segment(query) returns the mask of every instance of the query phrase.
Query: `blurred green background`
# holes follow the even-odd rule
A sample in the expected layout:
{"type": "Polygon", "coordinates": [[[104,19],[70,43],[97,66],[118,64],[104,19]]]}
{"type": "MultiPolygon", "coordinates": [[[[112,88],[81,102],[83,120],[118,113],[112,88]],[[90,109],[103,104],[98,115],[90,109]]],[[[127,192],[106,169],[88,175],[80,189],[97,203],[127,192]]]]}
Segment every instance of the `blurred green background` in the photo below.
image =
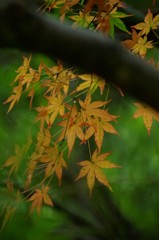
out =
{"type": "MultiPolygon", "coordinates": [[[[141,119],[133,119],[132,117],[135,110],[132,99],[128,97],[121,97],[117,91],[112,89],[109,96],[114,100],[110,103],[109,110],[111,114],[119,115],[118,122],[114,124],[115,128],[119,131],[120,135],[116,135],[106,134],[103,146],[103,151],[109,151],[112,153],[109,158],[112,162],[122,166],[122,168],[109,170],[105,172],[113,189],[113,193],[100,184],[96,183],[91,198],[89,198],[89,194],[85,179],[77,182],[73,182],[79,171],[77,164],[78,160],[88,159],[88,151],[77,144],[69,160],[69,171],[65,171],[63,182],[61,187],[53,186],[52,195],[54,203],[54,208],[46,207],[43,208],[40,217],[36,214],[28,215],[29,204],[22,203],[14,216],[0,233],[0,240],[9,240],[7,239],[24,240],[88,240],[140,240],[159,239],[159,145],[158,141],[159,137],[159,123],[154,121],[150,135],[149,137],[141,119]]],[[[2,104],[8,97],[12,88],[10,84],[16,76],[15,70],[22,64],[22,56],[28,54],[13,50],[4,49],[0,51],[0,159],[0,167],[8,157],[14,153],[14,144],[24,144],[28,130],[33,123],[35,115],[35,111],[30,111],[28,107],[28,100],[24,97],[13,110],[7,115],[7,110],[8,106],[2,104]]],[[[0,181],[0,224],[3,220],[4,202],[12,201],[12,197],[4,195],[4,184],[6,176],[6,172],[1,170],[0,181]]],[[[36,68],[41,60],[51,66],[52,61],[44,56],[40,55],[33,55],[32,66],[36,68]]],[[[137,9],[147,9],[151,1],[131,1],[126,1],[133,7],[137,7],[137,9]]],[[[25,164],[20,175],[16,176],[17,185],[23,184],[22,179],[24,174],[25,164]]],[[[35,105],[41,101],[40,90],[35,99],[35,105]]],[[[32,134],[36,133],[36,125],[32,129],[32,134]]]]}

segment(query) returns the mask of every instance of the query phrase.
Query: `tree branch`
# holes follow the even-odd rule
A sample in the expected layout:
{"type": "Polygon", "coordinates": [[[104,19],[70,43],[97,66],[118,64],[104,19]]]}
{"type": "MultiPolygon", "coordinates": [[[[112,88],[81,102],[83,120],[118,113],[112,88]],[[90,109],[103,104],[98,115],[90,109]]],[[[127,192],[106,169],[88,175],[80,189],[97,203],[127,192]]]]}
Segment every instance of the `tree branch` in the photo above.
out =
{"type": "Polygon", "coordinates": [[[58,22],[58,21],[51,19],[45,15],[41,15],[30,10],[24,4],[18,3],[22,1],[9,1],[9,3],[0,8],[0,30],[1,34],[0,43],[1,48],[9,47],[12,48],[17,48],[33,52],[39,52],[47,55],[52,58],[55,57],[59,58],[71,64],[76,65],[86,71],[95,73],[112,83],[118,86],[135,98],[148,104],[157,110],[159,110],[159,72],[154,67],[125,50],[118,42],[111,40],[99,33],[95,33],[88,30],[77,29],[73,29],[69,26],[58,22]]]}

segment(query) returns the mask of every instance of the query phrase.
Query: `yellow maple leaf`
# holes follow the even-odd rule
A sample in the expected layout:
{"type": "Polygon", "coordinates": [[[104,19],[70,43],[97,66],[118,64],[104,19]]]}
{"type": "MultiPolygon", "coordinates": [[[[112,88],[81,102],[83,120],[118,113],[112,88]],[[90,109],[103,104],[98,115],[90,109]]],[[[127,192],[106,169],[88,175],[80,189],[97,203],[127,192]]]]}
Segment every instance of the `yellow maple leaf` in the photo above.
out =
{"type": "Polygon", "coordinates": [[[79,14],[79,15],[70,16],[70,20],[71,18],[74,22],[73,26],[75,26],[88,27],[91,22],[93,21],[94,17],[95,16],[90,16],[89,13],[84,14],[84,13],[80,11],[79,14]]]}
{"type": "Polygon", "coordinates": [[[134,112],[133,118],[137,118],[142,117],[144,122],[144,124],[148,132],[149,135],[151,130],[153,119],[154,119],[159,122],[159,113],[158,113],[147,105],[146,104],[142,104],[137,102],[133,104],[137,107],[137,109],[135,113],[134,112]]]}
{"type": "Polygon", "coordinates": [[[46,205],[53,206],[53,203],[49,195],[48,196],[49,187],[47,186],[42,186],[42,189],[37,188],[35,192],[28,200],[28,201],[32,201],[31,210],[30,208],[30,213],[32,213],[34,209],[36,209],[38,214],[40,213],[42,207],[43,201],[46,205]]]}
{"type": "Polygon", "coordinates": [[[45,70],[47,74],[49,77],[49,79],[44,81],[41,85],[43,87],[47,88],[45,95],[49,93],[51,93],[52,96],[56,96],[61,90],[63,91],[65,95],[67,95],[69,87],[69,85],[70,81],[76,77],[71,70],[64,70],[61,64],[57,66],[53,66],[52,68],[47,68],[47,66],[45,66],[45,70]]]}
{"type": "Polygon", "coordinates": [[[99,87],[100,89],[101,94],[102,94],[105,86],[105,82],[106,84],[105,80],[104,80],[100,77],[94,74],[85,74],[81,75],[78,75],[78,77],[84,81],[83,83],[79,84],[79,85],[76,90],[76,91],[80,91],[85,89],[88,88],[89,88],[89,90],[91,94],[99,87]]]}
{"type": "MultiPolygon", "coordinates": [[[[55,172],[57,177],[58,178],[59,184],[60,185],[61,185],[62,175],[62,171],[63,167],[66,168],[67,168],[67,165],[63,157],[63,153],[57,153],[59,154],[54,157],[52,157],[51,162],[50,160],[46,167],[45,174],[45,178],[48,178],[49,176],[54,174],[55,172]]],[[[53,154],[56,152],[51,153],[53,154]]]]}
{"type": "Polygon", "coordinates": [[[97,148],[92,155],[91,160],[92,161],[86,160],[82,161],[78,164],[83,167],[82,168],[79,173],[79,174],[75,180],[78,180],[86,176],[87,176],[87,184],[90,192],[90,196],[91,196],[95,181],[97,179],[98,181],[106,186],[112,191],[112,189],[105,175],[102,170],[102,168],[116,168],[121,167],[105,159],[111,154],[109,153],[98,154],[97,148]]]}
{"type": "Polygon", "coordinates": [[[151,31],[149,30],[154,30],[158,28],[159,26],[159,15],[156,15],[154,18],[153,15],[150,10],[149,8],[148,11],[148,12],[146,16],[145,17],[144,22],[137,24],[134,26],[132,27],[138,30],[141,30],[141,34],[143,35],[146,34],[146,35],[151,31]]]}
{"type": "Polygon", "coordinates": [[[49,114],[51,114],[50,117],[50,121],[49,121],[51,125],[53,124],[55,120],[59,113],[61,117],[63,115],[64,115],[65,110],[64,97],[60,94],[59,93],[57,97],[54,96],[46,97],[48,101],[48,105],[47,109],[49,114]]]}
{"type": "Polygon", "coordinates": [[[92,116],[97,117],[104,118],[106,117],[107,119],[107,112],[104,110],[99,108],[103,106],[104,106],[111,101],[97,101],[91,102],[91,96],[92,95],[88,94],[83,102],[80,98],[79,101],[79,102],[81,109],[80,109],[83,120],[85,123],[86,119],[87,119],[92,116]]]}
{"type": "Polygon", "coordinates": [[[24,61],[23,59],[23,65],[19,67],[17,71],[16,71],[18,74],[15,79],[14,82],[16,82],[18,80],[23,79],[24,75],[26,74],[29,69],[31,59],[31,55],[29,58],[25,57],[23,57],[24,61]]]}
{"type": "Polygon", "coordinates": [[[18,146],[20,145],[15,144],[15,154],[9,157],[4,163],[2,167],[10,167],[9,176],[12,172],[16,173],[19,168],[20,163],[24,156],[25,150],[25,145],[22,147],[18,146]]]}
{"type": "Polygon", "coordinates": [[[143,36],[145,37],[141,37],[139,38],[137,43],[131,48],[133,53],[134,53],[138,54],[143,57],[146,55],[147,49],[150,49],[154,47],[152,44],[152,41],[147,41],[147,36],[143,36]]]}
{"type": "Polygon", "coordinates": [[[49,115],[48,108],[44,106],[40,106],[42,107],[37,107],[36,109],[38,113],[38,115],[36,117],[36,121],[40,121],[40,130],[42,131],[44,127],[45,121],[48,125],[49,127],[50,125],[50,120],[49,115]]]}
{"type": "Polygon", "coordinates": [[[15,104],[16,103],[19,101],[22,93],[22,84],[20,83],[19,85],[14,87],[12,92],[14,93],[2,104],[5,104],[11,102],[8,110],[9,113],[15,104]]]}

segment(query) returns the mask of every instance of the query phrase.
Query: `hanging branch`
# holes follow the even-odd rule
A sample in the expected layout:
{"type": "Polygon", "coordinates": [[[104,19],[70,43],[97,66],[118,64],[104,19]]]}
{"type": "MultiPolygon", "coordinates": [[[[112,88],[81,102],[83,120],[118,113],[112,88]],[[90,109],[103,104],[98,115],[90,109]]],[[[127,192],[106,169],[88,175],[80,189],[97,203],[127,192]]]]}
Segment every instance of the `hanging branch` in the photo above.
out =
{"type": "Polygon", "coordinates": [[[0,31],[1,35],[0,40],[0,48],[16,48],[33,52],[37,52],[45,54],[52,58],[59,58],[66,62],[77,66],[88,72],[92,72],[97,74],[105,79],[121,88],[121,89],[139,100],[148,104],[157,110],[159,110],[159,72],[154,67],[125,50],[119,43],[108,38],[99,33],[92,32],[88,30],[77,29],[73,29],[68,25],[49,18],[45,15],[41,15],[28,8],[20,1],[10,1],[4,5],[0,6],[0,31]]]}

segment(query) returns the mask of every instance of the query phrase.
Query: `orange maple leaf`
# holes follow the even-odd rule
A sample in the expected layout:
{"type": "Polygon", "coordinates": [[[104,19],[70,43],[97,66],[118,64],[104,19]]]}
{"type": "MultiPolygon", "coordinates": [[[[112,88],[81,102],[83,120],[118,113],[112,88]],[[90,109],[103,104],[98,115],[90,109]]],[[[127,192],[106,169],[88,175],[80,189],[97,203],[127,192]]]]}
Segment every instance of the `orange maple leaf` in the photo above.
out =
{"type": "MultiPolygon", "coordinates": [[[[118,133],[112,125],[112,124],[108,122],[112,121],[113,116],[109,114],[108,113],[108,118],[107,122],[105,119],[96,119],[96,126],[95,137],[95,141],[97,145],[98,148],[98,152],[100,152],[103,141],[104,133],[104,131],[112,134],[118,134],[118,133]]],[[[113,120],[115,120],[115,115],[114,118],[113,120]]]]}
{"type": "Polygon", "coordinates": [[[38,162],[46,163],[45,164],[45,176],[44,180],[49,177],[55,173],[59,181],[59,185],[61,185],[62,173],[63,166],[65,168],[67,168],[67,165],[63,157],[63,153],[59,151],[57,143],[56,145],[55,143],[53,147],[49,147],[45,149],[45,153],[44,153],[40,156],[39,157],[38,162]]]}
{"type": "MultiPolygon", "coordinates": [[[[76,137],[80,139],[82,141],[84,141],[85,137],[85,136],[83,132],[81,124],[81,120],[80,116],[76,115],[76,112],[74,112],[75,113],[74,117],[69,116],[69,119],[63,121],[58,124],[64,128],[60,136],[57,141],[59,142],[65,138],[66,138],[69,151],[69,156],[73,148],[75,141],[76,137]]],[[[76,111],[76,107],[72,108],[76,111]]],[[[73,113],[73,109],[72,111],[73,113]]],[[[68,114],[67,115],[68,117],[68,114]]]]}
{"type": "Polygon", "coordinates": [[[133,104],[137,107],[137,109],[135,113],[134,112],[133,118],[135,118],[142,117],[144,122],[144,124],[148,132],[149,135],[151,130],[153,119],[154,119],[159,122],[159,113],[158,113],[148,106],[149,105],[143,104],[137,102],[133,104]]]}
{"type": "Polygon", "coordinates": [[[96,144],[98,148],[98,152],[100,152],[101,148],[103,142],[104,132],[107,132],[113,134],[118,134],[118,133],[115,129],[110,122],[116,120],[117,116],[112,115],[110,114],[105,110],[107,113],[107,119],[106,117],[102,119],[103,118],[90,118],[88,122],[88,127],[85,132],[85,141],[89,139],[92,135],[94,135],[96,144]]]}
{"type": "Polygon", "coordinates": [[[149,30],[154,30],[158,28],[159,26],[159,15],[156,15],[153,19],[153,15],[150,10],[149,8],[148,11],[148,12],[146,16],[145,17],[144,22],[137,24],[134,26],[132,27],[138,30],[141,30],[141,34],[143,35],[146,34],[146,35],[151,31],[149,30]]]}
{"type": "Polygon", "coordinates": [[[112,189],[105,175],[102,170],[102,168],[116,168],[121,167],[105,159],[111,154],[109,153],[105,153],[98,155],[98,153],[97,148],[92,155],[91,160],[92,161],[86,160],[82,161],[78,164],[83,167],[82,168],[79,173],[79,174],[75,180],[77,180],[86,176],[87,174],[87,184],[90,192],[90,196],[91,196],[95,181],[96,178],[98,181],[106,186],[112,191],[112,189]]]}
{"type": "Polygon", "coordinates": [[[48,196],[49,187],[47,186],[42,186],[42,189],[37,188],[35,192],[28,200],[28,201],[32,201],[31,210],[30,208],[30,213],[32,213],[34,209],[36,209],[38,214],[40,213],[42,207],[43,201],[46,205],[53,206],[53,203],[49,195],[48,196]]]}
{"type": "Polygon", "coordinates": [[[104,118],[106,117],[107,119],[107,112],[105,110],[98,108],[104,106],[111,101],[97,101],[91,102],[91,96],[92,95],[88,94],[83,102],[80,98],[79,101],[79,102],[81,109],[80,109],[83,120],[83,122],[87,121],[85,120],[91,117],[92,116],[97,117],[104,118]]]}
{"type": "Polygon", "coordinates": [[[134,30],[136,29],[132,29],[132,39],[130,39],[123,41],[123,44],[126,48],[131,49],[135,46],[133,45],[136,45],[137,44],[140,37],[141,37],[141,33],[136,34],[138,33],[134,30]]]}

